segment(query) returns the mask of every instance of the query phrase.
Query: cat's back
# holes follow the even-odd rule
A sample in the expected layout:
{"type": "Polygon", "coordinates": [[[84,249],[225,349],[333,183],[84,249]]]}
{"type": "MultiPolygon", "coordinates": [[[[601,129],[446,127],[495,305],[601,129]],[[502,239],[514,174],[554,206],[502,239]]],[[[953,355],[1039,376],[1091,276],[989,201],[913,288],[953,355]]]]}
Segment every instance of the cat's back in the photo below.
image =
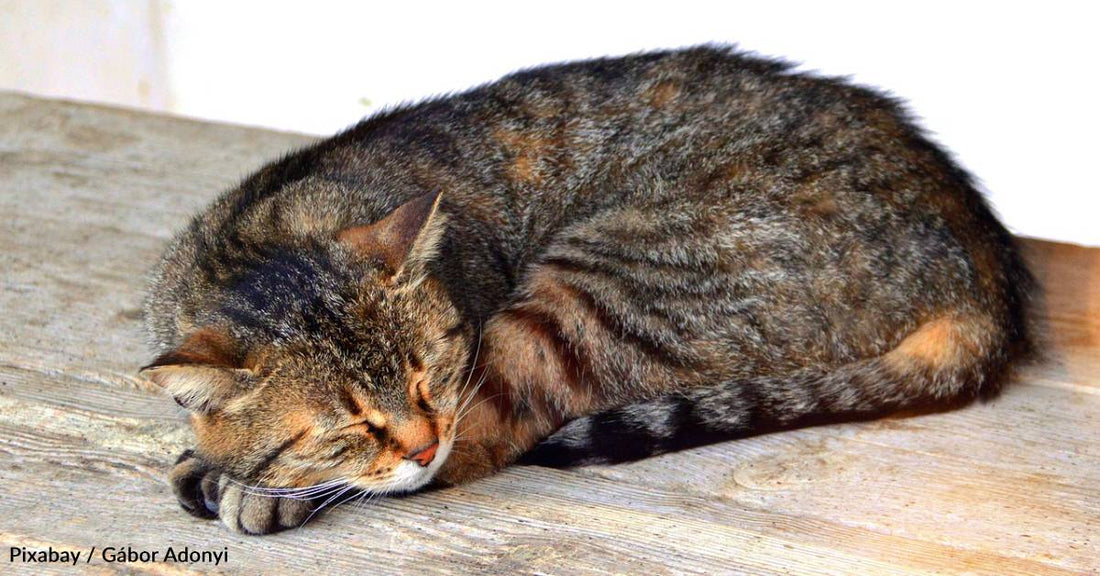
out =
{"type": "MultiPolygon", "coordinates": [[[[923,141],[894,100],[839,80],[795,73],[790,64],[739,53],[730,47],[706,46],[542,66],[518,72],[480,87],[375,114],[334,137],[270,163],[223,196],[193,222],[192,236],[223,236],[243,228],[249,216],[275,205],[304,213],[321,203],[335,213],[334,225],[378,217],[405,200],[428,191],[444,191],[446,205],[480,222],[491,221],[512,234],[547,234],[568,221],[582,218],[610,205],[660,200],[662,191],[722,194],[730,188],[774,189],[843,167],[850,172],[880,172],[887,163],[899,172],[928,159],[914,154],[913,139],[923,141]]],[[[950,171],[951,163],[941,162],[936,171],[950,171]]]]}
{"type": "Polygon", "coordinates": [[[840,80],[798,73],[787,63],[740,53],[729,47],[704,46],[543,66],[515,73],[475,89],[367,119],[340,137],[354,153],[332,151],[318,172],[328,177],[354,177],[375,197],[398,181],[445,190],[447,204],[485,221],[487,215],[511,237],[539,243],[565,226],[609,208],[630,204],[647,205],[691,197],[723,201],[731,193],[786,193],[805,182],[840,169],[856,180],[875,173],[949,172],[951,164],[915,151],[913,142],[925,143],[894,99],[840,80]],[[400,164],[379,160],[398,157],[400,164]]]}
{"type": "MultiPolygon", "coordinates": [[[[897,103],[881,94],[835,79],[796,73],[790,64],[739,53],[728,47],[707,46],[543,66],[520,72],[462,94],[428,103],[386,130],[385,136],[460,153],[464,160],[511,186],[560,196],[645,169],[653,176],[682,179],[700,176],[726,166],[735,154],[740,165],[775,171],[797,165],[806,170],[804,152],[835,140],[846,139],[848,147],[859,148],[873,140],[894,138],[911,127],[897,103]]],[[[368,121],[361,132],[364,138],[378,137],[368,121]]]]}
{"type": "MultiPolygon", "coordinates": [[[[810,238],[877,233],[881,244],[931,223],[952,244],[975,249],[1004,241],[1006,234],[985,207],[963,172],[919,133],[892,99],[842,81],[797,73],[787,64],[740,54],[729,48],[709,46],[537,67],[471,90],[374,115],[341,134],[268,165],[214,203],[179,236],[161,266],[153,293],[176,295],[165,299],[203,300],[204,288],[234,275],[257,245],[293,245],[303,237],[325,237],[344,227],[376,220],[403,202],[429,191],[443,191],[443,208],[452,218],[449,244],[456,282],[482,278],[487,307],[513,290],[522,271],[566,231],[589,224],[596,243],[603,243],[601,213],[632,210],[656,222],[704,207],[728,212],[729,219],[784,215],[810,238]]],[[[814,243],[812,250],[827,254],[831,247],[814,243]]]]}

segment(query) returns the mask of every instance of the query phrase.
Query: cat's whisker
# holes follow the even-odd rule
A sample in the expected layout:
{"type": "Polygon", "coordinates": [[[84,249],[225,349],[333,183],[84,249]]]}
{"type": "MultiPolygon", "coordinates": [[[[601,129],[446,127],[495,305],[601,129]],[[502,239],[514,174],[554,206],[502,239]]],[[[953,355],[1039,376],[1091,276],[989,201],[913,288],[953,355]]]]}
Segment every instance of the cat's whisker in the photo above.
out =
{"type": "Polygon", "coordinates": [[[359,497],[356,501],[353,506],[357,509],[361,508],[363,504],[365,499],[369,498],[369,492],[365,491],[362,491],[359,497]]]}
{"type": "Polygon", "coordinates": [[[265,497],[297,499],[308,499],[338,487],[345,482],[342,480],[334,480],[307,487],[299,488],[274,488],[252,485],[244,483],[230,477],[228,481],[241,487],[247,494],[265,497]]]}
{"type": "Polygon", "coordinates": [[[293,494],[306,493],[333,487],[345,483],[341,480],[335,480],[300,488],[282,488],[255,486],[251,486],[237,482],[239,484],[250,488],[254,491],[259,493],[282,494],[293,494]]]}
{"type": "Polygon", "coordinates": [[[309,500],[322,497],[328,493],[340,487],[339,483],[338,485],[323,488],[318,490],[305,493],[279,494],[273,495],[274,497],[298,500],[309,500]]]}
{"type": "Polygon", "coordinates": [[[381,492],[367,491],[363,492],[365,499],[361,498],[356,504],[356,508],[361,508],[372,503],[379,498],[382,494],[381,492]]]}
{"type": "Polygon", "coordinates": [[[458,412],[464,415],[470,413],[468,408],[470,404],[477,396],[480,390],[487,380],[487,376],[483,375],[460,408],[458,412]]]}
{"type": "MultiPolygon", "coordinates": [[[[478,340],[474,358],[469,369],[466,380],[461,388],[456,395],[456,404],[460,403],[470,384],[473,374],[478,367],[478,363],[482,341],[482,332],[483,324],[479,324],[478,340]]],[[[475,383],[475,394],[477,389],[484,380],[485,375],[484,372],[476,385],[475,383]]],[[[456,413],[461,410],[462,406],[456,407],[456,413]]],[[[469,402],[468,398],[465,402],[469,402]]],[[[474,394],[471,394],[471,399],[474,394]]]]}
{"type": "Polygon", "coordinates": [[[327,499],[320,505],[312,511],[300,525],[299,529],[310,521],[316,514],[322,510],[332,502],[350,490],[355,489],[354,485],[349,483],[343,488],[327,499]]]}
{"type": "Polygon", "coordinates": [[[483,399],[468,409],[462,416],[464,416],[475,409],[483,404],[487,401],[502,397],[507,394],[503,392],[483,399]]]}
{"type": "Polygon", "coordinates": [[[452,446],[451,453],[452,455],[460,453],[465,447],[462,443],[464,436],[455,436],[452,440],[452,446]]]}
{"type": "Polygon", "coordinates": [[[359,491],[353,492],[350,496],[346,497],[335,504],[330,508],[330,513],[340,506],[354,499],[358,498],[362,498],[363,493],[364,494],[368,492],[360,489],[359,491]]]}
{"type": "Polygon", "coordinates": [[[461,398],[472,378],[472,376],[477,367],[477,363],[479,358],[483,334],[482,332],[483,324],[479,322],[478,335],[478,339],[474,357],[464,383],[457,397],[461,398]]]}
{"type": "Polygon", "coordinates": [[[487,374],[482,374],[475,386],[466,399],[456,410],[456,414],[461,414],[456,417],[456,425],[460,421],[461,417],[468,413],[465,409],[469,404],[477,395],[487,378],[487,374]]]}

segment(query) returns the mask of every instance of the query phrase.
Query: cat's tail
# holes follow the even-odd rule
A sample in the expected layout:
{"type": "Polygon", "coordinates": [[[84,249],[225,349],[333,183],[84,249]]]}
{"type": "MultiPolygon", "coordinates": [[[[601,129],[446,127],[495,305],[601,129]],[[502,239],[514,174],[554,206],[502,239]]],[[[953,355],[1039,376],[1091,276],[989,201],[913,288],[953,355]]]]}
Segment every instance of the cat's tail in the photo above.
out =
{"type": "Polygon", "coordinates": [[[995,391],[1015,358],[1031,353],[1027,335],[985,317],[951,313],[925,322],[887,353],[827,370],[808,369],[780,376],[760,376],[692,389],[582,417],[568,423],[524,456],[520,463],[557,467],[633,461],[652,455],[766,432],[826,422],[870,418],[901,410],[958,404],[995,391]]]}

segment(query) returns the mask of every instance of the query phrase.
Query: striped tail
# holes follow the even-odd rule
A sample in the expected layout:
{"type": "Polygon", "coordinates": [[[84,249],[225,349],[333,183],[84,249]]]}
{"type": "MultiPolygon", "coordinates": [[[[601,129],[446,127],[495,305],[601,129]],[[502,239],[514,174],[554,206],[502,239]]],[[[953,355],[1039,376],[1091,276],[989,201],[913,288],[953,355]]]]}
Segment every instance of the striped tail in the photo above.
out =
{"type": "Polygon", "coordinates": [[[946,316],[923,324],[895,348],[882,356],[861,360],[826,371],[807,370],[779,377],[759,377],[690,389],[644,402],[615,408],[572,420],[526,454],[519,463],[561,468],[589,464],[627,462],[662,453],[789,428],[836,421],[866,419],[905,409],[953,406],[995,391],[1013,359],[1031,349],[1024,334],[1016,334],[1017,343],[985,318],[946,316]]]}

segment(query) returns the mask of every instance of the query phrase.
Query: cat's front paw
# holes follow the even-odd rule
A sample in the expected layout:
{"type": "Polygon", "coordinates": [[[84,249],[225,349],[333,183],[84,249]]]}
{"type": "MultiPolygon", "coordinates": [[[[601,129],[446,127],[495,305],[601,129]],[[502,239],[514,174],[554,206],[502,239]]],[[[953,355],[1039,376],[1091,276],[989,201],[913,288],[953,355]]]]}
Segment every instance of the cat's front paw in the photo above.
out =
{"type": "Polygon", "coordinates": [[[256,492],[252,489],[232,481],[228,476],[223,475],[218,483],[219,497],[218,514],[224,524],[235,531],[252,535],[262,535],[300,526],[310,517],[314,510],[312,500],[277,497],[256,492]]]}
{"type": "Polygon", "coordinates": [[[169,476],[169,481],[176,497],[182,508],[194,516],[205,519],[212,519],[217,517],[217,484],[221,475],[219,471],[213,469],[204,460],[194,455],[193,450],[186,450],[179,457],[169,476]],[[211,496],[211,500],[207,500],[207,493],[211,496]]]}
{"type": "Polygon", "coordinates": [[[299,526],[309,518],[313,511],[310,500],[273,497],[260,493],[233,480],[229,476],[210,466],[188,449],[179,458],[170,475],[170,480],[175,494],[182,507],[192,515],[206,519],[221,518],[222,522],[234,531],[255,535],[267,534],[299,526]]]}

